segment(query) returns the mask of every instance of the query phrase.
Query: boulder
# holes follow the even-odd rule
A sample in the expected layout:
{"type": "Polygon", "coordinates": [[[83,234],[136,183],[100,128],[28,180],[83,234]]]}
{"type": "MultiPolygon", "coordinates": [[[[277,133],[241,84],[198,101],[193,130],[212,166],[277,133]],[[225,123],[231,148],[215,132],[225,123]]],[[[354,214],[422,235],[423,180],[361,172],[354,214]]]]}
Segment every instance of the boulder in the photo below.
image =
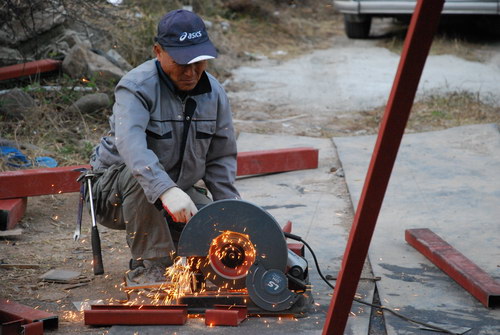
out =
{"type": "Polygon", "coordinates": [[[79,110],[83,114],[93,113],[108,107],[111,103],[109,98],[107,94],[103,93],[95,93],[93,94],[89,94],[84,96],[77,100],[74,104],[70,106],[70,110],[79,110]]]}
{"type": "Polygon", "coordinates": [[[0,46],[0,66],[4,66],[11,65],[19,63],[23,61],[23,57],[19,51],[18,50],[9,48],[4,46],[0,46]]]}
{"type": "Polygon", "coordinates": [[[106,55],[108,59],[111,58],[113,63],[119,67],[123,70],[127,72],[131,70],[132,70],[133,67],[115,50],[111,49],[107,51],[106,55]]]}
{"type": "Polygon", "coordinates": [[[30,95],[25,92],[21,90],[16,88],[6,92],[0,95],[0,115],[15,119],[21,119],[25,118],[27,111],[35,106],[35,101],[30,95]]]}
{"type": "Polygon", "coordinates": [[[124,71],[112,63],[105,57],[92,52],[84,44],[75,44],[69,51],[62,64],[63,71],[74,78],[86,77],[104,80],[114,80],[118,81],[125,73],[124,71]]]}

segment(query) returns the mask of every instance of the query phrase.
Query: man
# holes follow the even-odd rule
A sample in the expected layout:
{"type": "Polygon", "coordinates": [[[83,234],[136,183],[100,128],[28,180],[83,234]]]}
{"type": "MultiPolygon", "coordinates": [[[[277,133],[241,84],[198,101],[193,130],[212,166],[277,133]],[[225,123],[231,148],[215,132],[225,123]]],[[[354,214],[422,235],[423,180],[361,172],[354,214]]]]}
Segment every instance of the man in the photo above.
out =
{"type": "Polygon", "coordinates": [[[160,20],[154,46],[155,59],[147,61],[125,75],[115,88],[115,102],[108,135],[102,138],[91,158],[92,171],[97,176],[93,181],[94,199],[97,221],[104,226],[127,230],[127,240],[132,256],[128,278],[137,283],[150,283],[164,280],[165,268],[172,265],[175,249],[172,234],[179,234],[184,224],[197,212],[197,208],[212,201],[205,191],[193,185],[202,179],[214,200],[240,197],[234,185],[236,169],[236,144],[230,107],[226,94],[218,81],[205,71],[208,60],[216,57],[217,53],[208,36],[203,20],[191,11],[177,10],[168,13],[160,20]]]}

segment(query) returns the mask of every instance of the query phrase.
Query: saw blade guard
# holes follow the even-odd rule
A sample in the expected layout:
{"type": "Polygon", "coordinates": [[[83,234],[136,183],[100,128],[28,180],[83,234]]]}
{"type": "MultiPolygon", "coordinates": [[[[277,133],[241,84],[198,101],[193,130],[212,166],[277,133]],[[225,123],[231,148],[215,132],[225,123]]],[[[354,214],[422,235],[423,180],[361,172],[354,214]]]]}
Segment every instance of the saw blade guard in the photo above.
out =
{"type": "Polygon", "coordinates": [[[233,199],[216,201],[202,208],[189,222],[185,227],[179,240],[177,252],[179,256],[188,257],[205,257],[205,263],[201,269],[207,279],[219,287],[234,289],[245,288],[247,274],[252,265],[257,262],[267,269],[275,269],[285,272],[287,264],[288,252],[285,238],[281,228],[274,218],[262,208],[246,201],[233,199]]]}

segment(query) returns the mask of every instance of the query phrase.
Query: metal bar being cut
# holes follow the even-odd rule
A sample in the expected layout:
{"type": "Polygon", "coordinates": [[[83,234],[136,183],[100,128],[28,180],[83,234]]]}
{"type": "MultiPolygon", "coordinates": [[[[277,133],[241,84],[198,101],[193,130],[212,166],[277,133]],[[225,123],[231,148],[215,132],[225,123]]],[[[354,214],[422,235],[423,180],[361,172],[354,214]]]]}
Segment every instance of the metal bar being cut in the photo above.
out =
{"type": "Polygon", "coordinates": [[[405,238],[408,243],[420,252],[482,303],[485,307],[494,308],[500,306],[500,283],[496,281],[487,273],[429,229],[410,229],[405,231],[405,238]]]}
{"type": "Polygon", "coordinates": [[[433,38],[438,26],[444,0],[418,0],[415,10],[410,23],[404,44],[399,65],[381,124],[378,136],[353,222],[345,252],[343,258],[342,265],[328,312],[323,330],[323,334],[343,335],[352,304],[383,200],[417,89],[418,85],[433,38]]]}

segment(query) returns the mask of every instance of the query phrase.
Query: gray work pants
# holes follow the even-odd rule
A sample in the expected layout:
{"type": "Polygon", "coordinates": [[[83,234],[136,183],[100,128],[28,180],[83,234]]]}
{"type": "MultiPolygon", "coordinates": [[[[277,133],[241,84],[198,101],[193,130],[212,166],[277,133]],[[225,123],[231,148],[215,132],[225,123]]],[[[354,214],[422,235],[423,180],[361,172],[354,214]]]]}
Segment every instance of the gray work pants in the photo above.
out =
{"type": "MultiPolygon", "coordinates": [[[[110,166],[108,169],[93,171],[96,175],[92,184],[94,203],[96,215],[96,221],[102,225],[112,229],[127,230],[126,239],[132,255],[133,259],[151,259],[172,256],[175,251],[175,247],[164,210],[159,210],[155,205],[148,202],[141,186],[124,164],[110,166]]],[[[186,192],[192,199],[195,204],[199,207],[213,201],[207,196],[191,186],[186,192]]],[[[89,198],[87,192],[87,203],[89,198]]]]}

